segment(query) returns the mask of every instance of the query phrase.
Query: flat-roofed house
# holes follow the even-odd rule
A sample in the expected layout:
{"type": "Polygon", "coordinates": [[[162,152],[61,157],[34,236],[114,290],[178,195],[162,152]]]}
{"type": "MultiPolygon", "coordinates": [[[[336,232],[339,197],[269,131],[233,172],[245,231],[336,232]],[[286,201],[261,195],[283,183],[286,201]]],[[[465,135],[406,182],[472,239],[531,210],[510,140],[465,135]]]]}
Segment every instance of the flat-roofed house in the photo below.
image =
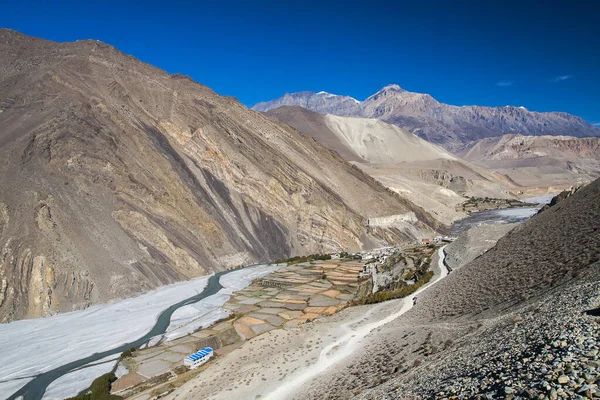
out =
{"type": "Polygon", "coordinates": [[[184,366],[185,366],[191,369],[195,369],[208,361],[213,355],[213,350],[210,346],[188,356],[184,359],[184,366]]]}

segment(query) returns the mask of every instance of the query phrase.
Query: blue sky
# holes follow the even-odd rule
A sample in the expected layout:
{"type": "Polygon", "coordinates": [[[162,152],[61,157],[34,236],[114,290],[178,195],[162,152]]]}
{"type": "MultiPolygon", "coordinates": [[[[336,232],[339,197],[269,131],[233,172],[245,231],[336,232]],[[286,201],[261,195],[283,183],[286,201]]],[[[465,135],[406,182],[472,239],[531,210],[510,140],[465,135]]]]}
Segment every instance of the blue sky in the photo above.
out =
{"type": "Polygon", "coordinates": [[[59,41],[93,38],[103,41],[171,73],[181,72],[225,95],[234,96],[247,105],[281,96],[286,92],[306,90],[346,94],[362,100],[386,84],[396,83],[408,90],[431,94],[440,101],[458,105],[472,104],[496,106],[508,105],[523,106],[536,111],[566,111],[582,117],[592,123],[600,123],[600,2],[590,1],[413,1],[265,1],[155,2],[151,0],[137,3],[124,1],[80,2],[41,1],[37,2],[0,0],[0,26],[15,29],[27,34],[59,41]]]}

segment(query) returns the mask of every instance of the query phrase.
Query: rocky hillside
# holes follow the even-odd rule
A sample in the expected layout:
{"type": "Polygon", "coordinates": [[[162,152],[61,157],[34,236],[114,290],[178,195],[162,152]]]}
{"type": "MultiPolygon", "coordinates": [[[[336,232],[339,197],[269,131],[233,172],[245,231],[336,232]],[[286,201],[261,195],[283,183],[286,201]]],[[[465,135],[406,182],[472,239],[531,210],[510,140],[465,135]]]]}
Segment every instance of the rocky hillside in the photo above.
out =
{"type": "Polygon", "coordinates": [[[0,207],[0,321],[39,316],[80,307],[241,264],[307,253],[359,248],[412,239],[438,226],[426,212],[391,192],[313,140],[244,107],[233,98],[223,97],[183,76],[168,74],[100,42],[88,40],[71,43],[54,43],[2,29],[0,33],[0,207]],[[413,221],[383,228],[368,226],[368,218],[402,215],[413,221]]]}
{"type": "Polygon", "coordinates": [[[471,141],[511,133],[517,133],[527,135],[566,135],[578,137],[600,136],[600,129],[571,114],[560,112],[532,112],[522,107],[512,107],[454,106],[438,102],[430,95],[406,91],[397,85],[388,85],[362,102],[348,97],[321,93],[303,92],[285,95],[275,100],[256,104],[253,108],[258,111],[267,111],[285,105],[300,106],[322,114],[376,118],[398,126],[422,137],[431,142],[439,144],[452,151],[471,141]]]}
{"type": "Polygon", "coordinates": [[[576,185],[588,183],[600,176],[600,138],[578,138],[570,136],[536,136],[512,135],[483,139],[469,143],[457,151],[461,157],[476,164],[493,170],[508,176],[513,180],[523,185],[529,185],[535,182],[540,185],[576,185]]]}
{"type": "Polygon", "coordinates": [[[355,164],[389,188],[429,211],[442,222],[449,224],[455,219],[465,216],[462,212],[456,212],[456,207],[465,200],[465,196],[502,198],[511,197],[511,192],[522,190],[499,174],[494,174],[486,169],[464,161],[442,148],[398,127],[373,118],[344,117],[328,114],[322,115],[297,106],[283,106],[266,112],[267,117],[292,126],[302,133],[315,139],[347,160],[355,164]]]}
{"type": "Polygon", "coordinates": [[[597,398],[600,378],[600,343],[597,332],[600,327],[600,193],[600,179],[511,230],[488,251],[453,272],[419,296],[417,305],[403,316],[371,334],[369,342],[360,354],[312,384],[307,398],[418,399],[529,398],[597,398]]]}
{"type": "Polygon", "coordinates": [[[484,224],[477,226],[472,226],[455,240],[444,248],[446,265],[452,271],[456,270],[467,264],[487,251],[495,245],[497,241],[515,227],[518,224],[484,224]]]}

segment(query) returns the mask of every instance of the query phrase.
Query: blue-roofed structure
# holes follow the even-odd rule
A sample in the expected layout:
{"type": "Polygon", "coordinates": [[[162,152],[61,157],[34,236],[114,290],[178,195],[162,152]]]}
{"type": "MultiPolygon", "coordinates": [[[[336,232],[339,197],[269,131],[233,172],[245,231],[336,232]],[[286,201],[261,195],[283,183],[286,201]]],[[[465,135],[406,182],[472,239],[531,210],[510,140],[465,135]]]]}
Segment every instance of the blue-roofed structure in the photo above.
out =
{"type": "Polygon", "coordinates": [[[184,365],[190,369],[194,369],[205,363],[212,357],[214,353],[212,347],[207,347],[194,353],[188,356],[184,360],[184,365]]]}

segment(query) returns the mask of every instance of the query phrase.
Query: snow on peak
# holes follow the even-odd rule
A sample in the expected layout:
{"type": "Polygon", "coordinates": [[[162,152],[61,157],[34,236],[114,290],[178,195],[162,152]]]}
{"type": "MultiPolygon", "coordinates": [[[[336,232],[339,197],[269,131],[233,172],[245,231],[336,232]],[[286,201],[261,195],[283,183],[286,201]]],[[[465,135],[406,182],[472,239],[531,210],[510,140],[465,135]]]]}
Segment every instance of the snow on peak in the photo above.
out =
{"type": "Polygon", "coordinates": [[[399,85],[395,84],[389,84],[382,88],[380,91],[389,90],[399,91],[403,91],[403,90],[399,85]]]}
{"type": "Polygon", "coordinates": [[[361,102],[349,96],[341,96],[334,94],[329,93],[324,91],[319,91],[321,92],[317,92],[316,95],[320,95],[326,97],[326,98],[339,97],[343,97],[348,98],[355,102],[355,103],[360,104],[361,102]]]}
{"type": "Polygon", "coordinates": [[[529,110],[523,106],[515,107],[517,106],[507,105],[503,107],[506,108],[510,108],[515,109],[515,108],[527,111],[529,110]]]}
{"type": "Polygon", "coordinates": [[[336,97],[340,97],[337,95],[333,94],[323,91],[321,91],[315,94],[323,96],[327,98],[336,97]]]}

